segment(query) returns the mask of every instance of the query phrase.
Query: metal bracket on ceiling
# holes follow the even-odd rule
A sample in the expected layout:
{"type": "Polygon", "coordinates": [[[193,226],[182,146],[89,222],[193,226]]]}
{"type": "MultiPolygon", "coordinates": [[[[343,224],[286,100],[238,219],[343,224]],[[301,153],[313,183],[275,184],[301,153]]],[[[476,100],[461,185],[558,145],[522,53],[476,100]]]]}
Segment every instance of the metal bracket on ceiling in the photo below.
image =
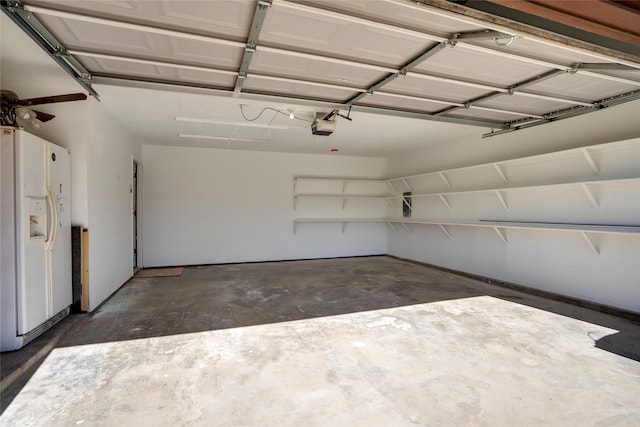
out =
{"type": "Polygon", "coordinates": [[[246,47],[245,47],[234,89],[234,95],[238,96],[246,79],[253,55],[256,51],[259,37],[267,11],[272,5],[272,0],[259,0],[256,5],[250,31],[247,40],[246,47]]]}
{"type": "Polygon", "coordinates": [[[504,33],[492,30],[483,30],[479,31],[472,31],[463,33],[459,33],[455,35],[452,39],[459,41],[469,42],[470,41],[492,40],[498,37],[509,37],[512,35],[507,35],[504,33]]]}
{"type": "Polygon", "coordinates": [[[18,10],[25,11],[25,13],[30,13],[25,10],[25,9],[23,4],[19,1],[3,1],[2,3],[2,7],[11,12],[15,12],[18,10]]]}
{"type": "Polygon", "coordinates": [[[512,44],[519,36],[511,35],[504,35],[500,37],[494,37],[493,40],[497,46],[508,46],[512,44]],[[507,41],[502,41],[502,40],[506,40],[507,41]]]}
{"type": "Polygon", "coordinates": [[[609,71],[637,71],[638,69],[634,67],[628,65],[616,63],[580,63],[576,65],[577,70],[596,71],[602,70],[609,71]]]}
{"type": "Polygon", "coordinates": [[[430,47],[420,55],[402,67],[396,72],[388,75],[371,86],[365,92],[361,92],[345,102],[345,104],[352,104],[358,101],[368,95],[373,95],[375,91],[388,84],[400,76],[405,77],[413,69],[447,47],[453,48],[460,42],[464,42],[495,39],[497,37],[503,37],[506,35],[496,31],[488,30],[486,31],[477,31],[465,33],[458,33],[449,38],[430,47]]]}
{"type": "Polygon", "coordinates": [[[435,113],[437,115],[443,115],[452,112],[461,108],[465,108],[467,109],[480,102],[487,101],[494,98],[505,95],[511,96],[521,89],[565,73],[567,71],[557,70],[554,70],[538,75],[515,84],[511,86],[506,90],[500,91],[494,91],[467,101],[462,104],[462,106],[454,106],[448,107],[435,113]]]}
{"type": "Polygon", "coordinates": [[[494,41],[497,46],[508,46],[521,36],[499,32],[494,30],[483,30],[472,32],[455,34],[454,38],[448,40],[454,45],[460,41],[468,42],[471,41],[479,41],[490,40],[494,41]]]}
{"type": "Polygon", "coordinates": [[[524,129],[554,121],[561,120],[585,114],[598,109],[602,109],[632,101],[640,100],[640,90],[634,91],[597,101],[588,106],[576,106],[543,115],[543,119],[534,119],[530,120],[526,119],[506,123],[506,129],[494,130],[481,136],[484,138],[524,129]]]}
{"type": "Polygon", "coordinates": [[[70,55],[67,49],[61,46],[56,46],[53,51],[52,54],[59,57],[69,57],[70,55]]]}
{"type": "Polygon", "coordinates": [[[66,72],[91,95],[99,101],[98,93],[91,86],[91,73],[74,57],[68,53],[62,45],[28,9],[21,1],[17,0],[6,1],[2,0],[0,6],[8,17],[17,25],[66,72]]]}
{"type": "Polygon", "coordinates": [[[90,84],[93,80],[93,76],[89,73],[84,73],[79,76],[79,79],[83,82],[87,84],[90,84]]]}
{"type": "Polygon", "coordinates": [[[368,95],[373,95],[375,91],[386,85],[401,76],[404,77],[414,68],[442,50],[448,45],[448,41],[444,41],[428,48],[426,51],[403,66],[397,71],[388,75],[373,85],[368,88],[365,92],[361,92],[345,102],[345,104],[352,104],[368,95]]]}

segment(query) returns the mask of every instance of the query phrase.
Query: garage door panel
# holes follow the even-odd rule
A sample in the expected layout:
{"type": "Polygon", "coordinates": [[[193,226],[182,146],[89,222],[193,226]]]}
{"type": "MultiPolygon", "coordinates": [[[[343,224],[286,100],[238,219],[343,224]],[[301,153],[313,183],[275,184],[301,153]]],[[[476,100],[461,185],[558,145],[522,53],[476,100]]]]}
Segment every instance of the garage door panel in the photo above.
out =
{"type": "Polygon", "coordinates": [[[260,36],[260,44],[283,47],[290,47],[300,51],[321,53],[345,59],[353,59],[394,66],[401,66],[422,52],[429,43],[426,39],[416,36],[368,26],[362,24],[297,10],[291,10],[274,6],[274,10],[266,16],[260,36]]]}
{"type": "Polygon", "coordinates": [[[255,73],[268,74],[298,78],[302,75],[304,79],[342,85],[361,87],[367,87],[386,76],[386,73],[359,67],[291,55],[261,52],[259,48],[253,58],[250,70],[255,73]]]}
{"type": "Polygon", "coordinates": [[[243,85],[243,90],[250,92],[265,93],[273,94],[278,93],[288,97],[309,98],[341,103],[347,99],[355,96],[356,92],[345,90],[323,87],[314,86],[300,83],[283,81],[276,81],[249,75],[243,85]]]}
{"type": "Polygon", "coordinates": [[[455,102],[463,102],[487,93],[487,89],[479,89],[474,87],[470,87],[434,80],[409,76],[403,78],[399,78],[384,87],[384,92],[393,92],[443,100],[447,100],[455,102]]]}
{"type": "Polygon", "coordinates": [[[244,40],[248,33],[256,2],[252,0],[180,1],[165,1],[161,2],[149,1],[91,1],[79,0],[75,1],[41,0],[27,1],[31,5],[54,8],[60,10],[115,20],[157,26],[168,29],[181,30],[194,33],[220,36],[237,40],[244,40]]]}

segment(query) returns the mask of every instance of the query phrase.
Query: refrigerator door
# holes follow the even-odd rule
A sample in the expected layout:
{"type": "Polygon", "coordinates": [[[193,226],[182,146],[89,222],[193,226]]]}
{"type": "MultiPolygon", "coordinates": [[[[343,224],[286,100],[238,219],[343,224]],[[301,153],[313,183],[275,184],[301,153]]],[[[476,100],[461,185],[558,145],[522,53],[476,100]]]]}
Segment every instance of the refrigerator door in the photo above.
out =
{"type": "Polygon", "coordinates": [[[52,227],[53,237],[48,246],[50,287],[48,314],[49,318],[72,304],[71,245],[71,218],[70,189],[70,156],[66,149],[53,144],[49,143],[47,156],[48,190],[53,201],[54,211],[51,220],[55,222],[52,227]]]}
{"type": "Polygon", "coordinates": [[[0,351],[16,349],[17,321],[16,300],[16,252],[15,197],[15,159],[14,129],[2,127],[0,158],[0,280],[0,351]]]}
{"type": "Polygon", "coordinates": [[[44,322],[49,318],[45,243],[51,231],[50,213],[47,208],[46,173],[46,164],[47,142],[37,137],[18,130],[15,134],[15,182],[16,258],[17,334],[22,336],[44,322]]]}

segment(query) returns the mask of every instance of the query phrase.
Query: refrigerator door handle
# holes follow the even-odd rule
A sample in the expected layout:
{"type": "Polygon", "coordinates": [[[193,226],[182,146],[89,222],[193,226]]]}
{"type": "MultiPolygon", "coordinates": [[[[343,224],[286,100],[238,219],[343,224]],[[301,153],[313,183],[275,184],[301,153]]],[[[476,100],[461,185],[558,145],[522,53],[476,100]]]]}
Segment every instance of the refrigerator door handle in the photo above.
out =
{"type": "Polygon", "coordinates": [[[52,188],[49,186],[47,186],[47,197],[49,208],[50,214],[49,223],[50,221],[49,232],[47,238],[45,242],[48,250],[52,247],[55,241],[58,229],[58,219],[57,210],[55,204],[55,197],[52,188]]]}
{"type": "Polygon", "coordinates": [[[50,220],[53,216],[52,209],[53,208],[52,204],[52,200],[49,187],[45,190],[47,191],[46,197],[47,205],[47,219],[46,223],[47,227],[47,231],[46,238],[44,244],[48,245],[52,238],[54,223],[50,220]]]}

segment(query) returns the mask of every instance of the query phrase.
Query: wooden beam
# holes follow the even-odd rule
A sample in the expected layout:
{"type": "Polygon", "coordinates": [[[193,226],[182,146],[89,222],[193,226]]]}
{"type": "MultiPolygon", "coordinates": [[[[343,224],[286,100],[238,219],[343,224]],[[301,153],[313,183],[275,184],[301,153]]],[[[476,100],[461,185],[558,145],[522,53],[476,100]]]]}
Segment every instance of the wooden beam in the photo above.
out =
{"type": "Polygon", "coordinates": [[[81,311],[89,311],[89,235],[87,229],[83,229],[82,234],[82,288],[81,311]]]}
{"type": "Polygon", "coordinates": [[[640,14],[636,8],[629,7],[625,2],[618,2],[599,0],[582,1],[560,0],[532,0],[528,1],[516,0],[488,0],[489,2],[575,28],[627,43],[640,45],[640,25],[638,25],[640,14]]]}

